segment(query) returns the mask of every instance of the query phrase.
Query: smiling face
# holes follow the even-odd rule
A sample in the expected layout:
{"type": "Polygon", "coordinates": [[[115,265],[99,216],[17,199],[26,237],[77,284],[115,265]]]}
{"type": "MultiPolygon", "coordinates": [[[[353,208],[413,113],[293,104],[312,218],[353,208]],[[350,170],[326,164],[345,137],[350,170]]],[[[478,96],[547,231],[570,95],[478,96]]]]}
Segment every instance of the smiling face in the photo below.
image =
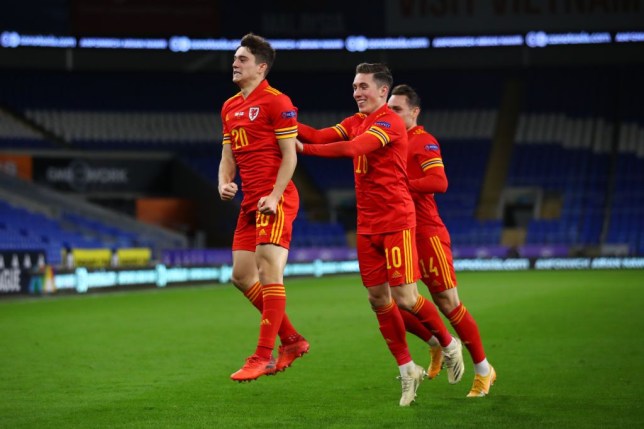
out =
{"type": "Polygon", "coordinates": [[[233,70],[233,74],[232,79],[240,88],[257,83],[263,79],[267,65],[266,63],[261,63],[257,64],[255,55],[250,52],[246,47],[241,46],[236,50],[232,66],[233,70]]]}
{"type": "Polygon", "coordinates": [[[356,73],[353,84],[353,96],[356,101],[360,113],[369,114],[375,111],[384,105],[386,101],[386,97],[389,89],[386,85],[378,86],[378,82],[374,78],[374,74],[370,73],[356,73]]]}
{"type": "Polygon", "coordinates": [[[406,128],[409,129],[417,125],[417,118],[420,111],[420,107],[411,107],[409,103],[408,97],[405,95],[392,95],[389,99],[388,106],[404,120],[406,128]]]}

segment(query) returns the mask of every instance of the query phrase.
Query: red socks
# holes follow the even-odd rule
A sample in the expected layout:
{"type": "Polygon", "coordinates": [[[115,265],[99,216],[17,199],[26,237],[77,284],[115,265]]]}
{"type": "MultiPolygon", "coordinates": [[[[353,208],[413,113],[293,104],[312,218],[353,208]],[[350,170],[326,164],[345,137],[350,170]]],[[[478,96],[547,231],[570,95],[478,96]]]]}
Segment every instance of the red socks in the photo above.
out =
{"type": "Polygon", "coordinates": [[[403,365],[412,361],[412,359],[406,342],[404,321],[398,308],[393,299],[390,303],[384,306],[373,308],[379,323],[379,327],[383,337],[387,344],[398,365],[403,365]]]}
{"type": "Polygon", "coordinates": [[[262,288],[259,281],[253,284],[249,289],[244,292],[244,294],[251,303],[261,312],[263,308],[263,299],[262,288]]]}
{"type": "Polygon", "coordinates": [[[285,287],[281,284],[269,284],[262,287],[263,299],[263,305],[258,344],[255,354],[263,358],[270,358],[272,355],[276,337],[285,313],[286,303],[285,287]]]}
{"type": "Polygon", "coordinates": [[[433,336],[432,332],[427,329],[420,321],[415,315],[407,311],[401,310],[400,312],[403,318],[406,330],[408,332],[418,337],[426,342],[433,336]]]}
{"type": "MultiPolygon", "coordinates": [[[[282,321],[278,331],[278,334],[281,340],[282,344],[290,344],[292,338],[299,339],[300,335],[291,323],[286,313],[284,313],[282,321]]],[[[261,283],[258,281],[251,286],[244,294],[251,303],[261,312],[263,312],[263,296],[261,283]]]]}
{"type": "Polygon", "coordinates": [[[430,330],[433,335],[437,338],[441,346],[445,347],[451,343],[453,337],[449,332],[443,322],[437,309],[434,304],[428,301],[420,294],[416,303],[412,309],[412,312],[424,326],[430,330]]]}
{"type": "Polygon", "coordinates": [[[481,362],[486,358],[477,324],[465,307],[460,303],[448,316],[449,321],[470,353],[475,364],[481,362]]]}

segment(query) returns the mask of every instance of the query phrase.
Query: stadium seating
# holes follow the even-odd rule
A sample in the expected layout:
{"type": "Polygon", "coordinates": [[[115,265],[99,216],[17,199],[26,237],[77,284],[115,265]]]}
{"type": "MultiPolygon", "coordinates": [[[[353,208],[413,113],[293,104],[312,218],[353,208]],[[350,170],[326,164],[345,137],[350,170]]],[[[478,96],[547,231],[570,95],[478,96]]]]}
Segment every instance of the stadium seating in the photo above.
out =
{"type": "Polygon", "coordinates": [[[453,244],[466,246],[479,245],[494,245],[499,243],[501,234],[501,220],[479,222],[475,217],[477,207],[491,145],[491,139],[464,140],[448,139],[441,140],[441,147],[442,155],[448,180],[448,191],[444,194],[435,195],[441,216],[450,231],[453,244]]]}
{"type": "Polygon", "coordinates": [[[500,243],[502,226],[500,220],[480,221],[475,217],[492,145],[503,88],[503,78],[500,74],[482,72],[477,74],[456,72],[452,73],[437,72],[431,73],[423,72],[404,75],[396,81],[409,83],[416,88],[422,99],[423,109],[418,122],[438,139],[449,183],[447,193],[435,195],[441,216],[450,231],[452,242],[455,247],[478,246],[494,246],[500,243]]]}
{"type": "Polygon", "coordinates": [[[612,244],[627,244],[630,250],[640,253],[644,253],[644,144],[644,126],[634,123],[628,123],[623,126],[620,136],[618,156],[615,169],[614,188],[610,209],[609,227],[607,233],[606,242],[612,244]]]}
{"type": "MultiPolygon", "coordinates": [[[[58,266],[61,262],[61,250],[69,248],[80,248],[84,249],[101,248],[115,249],[120,248],[147,247],[159,251],[165,246],[157,247],[159,243],[152,238],[89,218],[72,212],[63,212],[60,218],[52,217],[42,213],[32,212],[24,208],[16,206],[0,200],[0,234],[2,238],[0,245],[0,250],[13,250],[22,249],[26,250],[39,249],[45,250],[47,263],[58,266]]],[[[182,243],[178,241],[167,246],[174,248],[182,247],[182,243]]]]}
{"type": "Polygon", "coordinates": [[[221,129],[211,112],[157,112],[143,111],[121,112],[87,111],[72,111],[56,109],[38,110],[29,109],[25,113],[30,120],[62,137],[75,148],[102,150],[148,150],[182,152],[190,152],[203,146],[212,146],[221,134],[221,129]]]}
{"type": "Polygon", "coordinates": [[[306,216],[298,216],[293,225],[293,237],[292,248],[305,247],[343,247],[347,246],[347,241],[345,231],[341,225],[337,223],[316,222],[308,221],[306,216]]]}
{"type": "Polygon", "coordinates": [[[154,256],[158,256],[163,248],[183,248],[187,246],[187,240],[183,235],[154,226],[141,223],[131,219],[127,216],[112,212],[76,198],[57,193],[7,175],[0,173],[0,245],[1,249],[42,249],[46,251],[48,263],[55,265],[61,263],[61,248],[106,248],[147,247],[152,250],[154,256]]]}
{"type": "Polygon", "coordinates": [[[532,219],[527,228],[527,244],[600,245],[606,199],[609,192],[608,182],[613,126],[606,113],[610,93],[608,89],[597,85],[604,80],[600,74],[588,73],[578,76],[562,72],[557,73],[549,71],[542,74],[536,72],[527,76],[524,105],[520,114],[507,183],[508,187],[534,187],[546,192],[560,195],[562,201],[561,216],[556,219],[532,219]],[[588,87],[597,88],[588,92],[588,87]]]}
{"type": "Polygon", "coordinates": [[[14,206],[0,200],[0,234],[2,238],[0,245],[1,250],[45,250],[47,263],[58,266],[61,262],[61,250],[66,247],[75,247],[90,248],[105,247],[101,242],[84,235],[64,229],[59,223],[43,214],[31,212],[23,208],[14,206]]]}
{"type": "Polygon", "coordinates": [[[37,132],[33,129],[27,126],[0,108],[0,148],[7,149],[7,148],[18,149],[37,149],[52,148],[53,144],[46,140],[37,132]]]}
{"type": "MultiPolygon", "coordinates": [[[[637,69],[608,74],[600,70],[534,70],[522,72],[523,94],[513,150],[505,185],[514,188],[537,188],[544,194],[560,196],[561,206],[557,217],[537,217],[527,224],[526,245],[598,246],[602,244],[627,244],[632,253],[644,253],[642,177],[644,129],[641,94],[644,86],[637,69]]],[[[36,149],[57,147],[8,112],[12,110],[79,149],[109,151],[151,150],[173,153],[213,183],[217,181],[221,133],[217,114],[222,102],[236,91],[231,82],[205,74],[70,73],[10,72],[0,72],[0,105],[10,109],[0,113],[0,147],[36,149]]],[[[455,246],[499,245],[503,221],[477,221],[475,216],[489,159],[503,92],[503,73],[423,72],[396,73],[397,83],[413,83],[423,98],[423,112],[419,122],[439,139],[449,181],[448,193],[436,197],[442,217],[450,229],[455,246]]],[[[298,107],[300,120],[317,128],[333,125],[356,110],[349,88],[339,98],[337,88],[348,87],[345,73],[330,73],[320,76],[328,90],[310,97],[310,77],[292,73],[278,76],[271,83],[288,93],[298,107]]],[[[298,158],[298,169],[325,197],[354,189],[351,159],[298,158]]],[[[312,221],[305,214],[297,218],[295,240],[296,246],[313,246],[320,242],[340,245],[346,242],[346,224],[338,221],[334,211],[329,222],[312,221]]],[[[90,222],[75,222],[98,236],[124,243],[131,242],[134,238],[90,222]]]]}

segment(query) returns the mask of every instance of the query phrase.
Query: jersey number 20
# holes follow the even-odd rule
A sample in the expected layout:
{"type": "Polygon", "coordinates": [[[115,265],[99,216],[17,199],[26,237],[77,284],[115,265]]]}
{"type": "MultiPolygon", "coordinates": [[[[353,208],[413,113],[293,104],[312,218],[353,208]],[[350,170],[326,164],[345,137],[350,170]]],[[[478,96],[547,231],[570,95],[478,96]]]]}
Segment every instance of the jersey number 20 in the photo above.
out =
{"type": "Polygon", "coordinates": [[[240,148],[248,145],[248,139],[247,134],[244,128],[239,128],[232,130],[231,135],[233,137],[234,143],[234,149],[238,149],[240,148]]]}

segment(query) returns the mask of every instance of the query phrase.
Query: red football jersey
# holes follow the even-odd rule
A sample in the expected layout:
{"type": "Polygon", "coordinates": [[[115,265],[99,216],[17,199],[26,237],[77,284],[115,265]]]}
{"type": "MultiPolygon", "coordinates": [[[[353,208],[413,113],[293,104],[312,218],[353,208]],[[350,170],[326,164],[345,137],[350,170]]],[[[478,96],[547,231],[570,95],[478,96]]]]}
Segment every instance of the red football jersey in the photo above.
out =
{"type": "MultiPolygon", "coordinates": [[[[223,128],[223,144],[231,144],[233,154],[242,182],[243,199],[242,206],[243,210],[255,210],[259,199],[272,191],[282,159],[278,140],[297,137],[297,112],[289,97],[269,85],[264,79],[256,89],[245,99],[240,92],[226,101],[223,105],[221,112],[223,128]]],[[[285,193],[294,186],[292,180],[287,187],[285,193]]]]}
{"type": "MultiPolygon", "coordinates": [[[[339,143],[341,145],[366,143],[365,135],[369,142],[381,144],[379,148],[363,155],[353,156],[357,212],[357,234],[382,234],[414,227],[416,223],[414,205],[408,187],[407,170],[407,133],[403,120],[385,104],[379,109],[367,116],[359,113],[345,119],[339,125],[316,132],[310,128],[306,128],[307,140],[315,143],[332,142],[336,135],[328,130],[333,129],[342,140],[351,140],[360,137],[357,141],[339,143]]],[[[324,156],[339,156],[339,147],[332,144],[305,145],[305,154],[324,156]]]]}
{"type": "MultiPolygon", "coordinates": [[[[444,175],[444,165],[442,159],[439,145],[434,136],[424,130],[423,126],[416,126],[408,131],[409,146],[408,155],[408,172],[409,180],[411,181],[425,177],[429,169],[441,169],[438,173],[444,175]]],[[[440,217],[433,193],[427,192],[415,192],[412,186],[411,193],[414,203],[415,201],[417,225],[422,226],[428,225],[443,228],[444,224],[440,217]]]]}

